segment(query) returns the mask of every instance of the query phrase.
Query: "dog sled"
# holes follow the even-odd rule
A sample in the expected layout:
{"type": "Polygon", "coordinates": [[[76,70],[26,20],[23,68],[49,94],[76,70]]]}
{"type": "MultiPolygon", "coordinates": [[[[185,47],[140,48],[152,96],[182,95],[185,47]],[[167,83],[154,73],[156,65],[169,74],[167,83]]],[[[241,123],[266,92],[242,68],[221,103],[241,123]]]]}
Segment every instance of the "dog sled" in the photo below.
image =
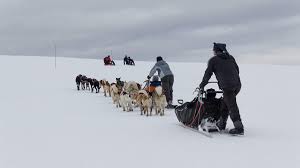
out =
{"type": "MultiPolygon", "coordinates": [[[[197,96],[190,102],[186,102],[184,103],[182,99],[178,100],[178,102],[180,105],[175,108],[175,112],[178,120],[181,123],[186,127],[191,128],[197,130],[208,132],[208,133],[213,132],[219,131],[219,130],[216,124],[221,114],[221,108],[223,100],[223,97],[217,98],[216,97],[217,94],[221,94],[224,92],[213,90],[215,89],[200,90],[200,88],[196,88],[195,92],[198,92],[197,96]]],[[[212,83],[217,83],[215,82],[209,82],[212,83]]]]}

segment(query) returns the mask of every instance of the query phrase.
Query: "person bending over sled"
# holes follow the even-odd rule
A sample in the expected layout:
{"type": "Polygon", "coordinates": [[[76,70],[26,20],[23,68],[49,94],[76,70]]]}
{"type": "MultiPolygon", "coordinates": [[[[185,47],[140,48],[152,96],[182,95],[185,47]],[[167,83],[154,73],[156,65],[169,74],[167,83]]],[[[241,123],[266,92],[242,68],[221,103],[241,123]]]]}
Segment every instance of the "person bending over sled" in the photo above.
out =
{"type": "Polygon", "coordinates": [[[156,72],[157,70],[158,74],[158,75],[161,79],[161,80],[163,91],[166,97],[167,101],[168,104],[166,108],[173,108],[176,106],[172,105],[173,95],[173,90],[174,76],[169,66],[163,59],[161,56],[159,56],[156,58],[157,62],[151,70],[148,76],[147,75],[147,79],[150,79],[156,72]]]}
{"type": "Polygon", "coordinates": [[[233,56],[228,53],[226,48],[226,44],[218,43],[214,43],[213,49],[214,55],[208,62],[208,65],[201,83],[198,87],[203,90],[207,84],[213,73],[214,73],[218,81],[218,84],[221,90],[223,90],[223,95],[226,109],[221,110],[221,116],[217,124],[217,125],[220,130],[225,130],[227,121],[229,115],[233,123],[235,128],[229,130],[229,134],[238,135],[244,135],[244,129],[241,118],[239,113],[239,109],[236,102],[236,97],[239,92],[241,88],[241,83],[239,75],[239,68],[233,56]]]}
{"type": "Polygon", "coordinates": [[[109,55],[103,59],[104,63],[104,65],[115,65],[115,63],[112,59],[110,55],[109,55]]]}
{"type": "Polygon", "coordinates": [[[135,65],[135,64],[132,58],[131,58],[126,55],[125,56],[123,60],[124,65],[135,65]]]}
{"type": "Polygon", "coordinates": [[[128,65],[135,65],[135,63],[133,59],[129,57],[128,58],[128,65]]]}

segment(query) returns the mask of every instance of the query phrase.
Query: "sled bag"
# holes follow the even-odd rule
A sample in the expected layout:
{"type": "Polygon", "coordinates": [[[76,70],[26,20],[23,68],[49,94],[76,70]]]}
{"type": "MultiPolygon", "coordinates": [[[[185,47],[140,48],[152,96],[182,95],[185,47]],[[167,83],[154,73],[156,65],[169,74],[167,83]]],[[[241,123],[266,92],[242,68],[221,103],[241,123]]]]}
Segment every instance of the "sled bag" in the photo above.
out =
{"type": "Polygon", "coordinates": [[[179,122],[183,123],[185,125],[192,127],[198,127],[200,123],[200,111],[202,107],[202,105],[198,100],[196,96],[191,102],[187,102],[181,105],[176,107],[175,110],[176,115],[179,122]]]}
{"type": "Polygon", "coordinates": [[[203,99],[203,103],[200,103],[196,96],[191,102],[187,102],[175,108],[175,111],[178,121],[184,124],[185,125],[192,127],[198,127],[201,123],[202,119],[210,118],[214,121],[216,121],[220,118],[221,108],[222,98],[216,99],[218,98],[215,98],[203,99]]]}

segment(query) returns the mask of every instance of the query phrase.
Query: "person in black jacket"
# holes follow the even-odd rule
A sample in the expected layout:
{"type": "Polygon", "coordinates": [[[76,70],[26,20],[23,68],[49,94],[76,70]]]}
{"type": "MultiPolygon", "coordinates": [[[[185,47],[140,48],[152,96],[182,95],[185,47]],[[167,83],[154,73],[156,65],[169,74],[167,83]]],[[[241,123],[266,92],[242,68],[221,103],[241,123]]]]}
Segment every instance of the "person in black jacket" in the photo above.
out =
{"type": "Polygon", "coordinates": [[[124,65],[128,65],[128,58],[126,54],[123,60],[124,65]]]}
{"type": "Polygon", "coordinates": [[[224,105],[221,114],[221,116],[217,124],[220,130],[225,130],[227,121],[229,115],[234,125],[234,129],[229,130],[229,133],[235,135],[244,135],[244,129],[239,112],[239,109],[236,102],[236,97],[239,92],[241,88],[241,83],[239,75],[239,68],[233,56],[228,53],[226,48],[226,44],[218,43],[214,43],[213,52],[214,50],[214,56],[208,61],[208,65],[201,83],[199,86],[202,91],[208,82],[212,75],[214,73],[218,81],[219,86],[222,91],[223,89],[224,105]]]}
{"type": "Polygon", "coordinates": [[[130,57],[128,57],[128,64],[131,65],[135,65],[135,64],[134,60],[130,57]]]}

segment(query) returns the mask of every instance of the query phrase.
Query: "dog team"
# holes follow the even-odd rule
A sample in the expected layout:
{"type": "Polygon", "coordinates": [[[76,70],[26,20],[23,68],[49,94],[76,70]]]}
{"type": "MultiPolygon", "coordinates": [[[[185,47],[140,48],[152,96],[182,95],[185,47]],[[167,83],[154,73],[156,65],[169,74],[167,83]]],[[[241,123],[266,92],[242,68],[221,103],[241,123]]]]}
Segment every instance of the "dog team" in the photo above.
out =
{"type": "Polygon", "coordinates": [[[145,82],[146,84],[144,88],[141,88],[141,84],[133,81],[126,82],[120,80],[122,79],[117,77],[115,82],[109,83],[107,80],[103,79],[99,81],[95,79],[89,78],[85,76],[80,74],[75,79],[77,87],[77,90],[90,90],[92,93],[95,88],[96,93],[99,93],[101,87],[105,97],[111,97],[113,104],[115,104],[117,108],[122,108],[123,110],[128,112],[133,111],[133,107],[139,107],[141,115],[151,116],[154,108],[155,114],[162,116],[164,115],[165,107],[167,106],[167,102],[166,97],[163,91],[161,84],[157,85],[160,81],[158,76],[153,76],[153,81],[147,80],[145,82]],[[153,83],[156,83],[154,87],[153,83]]]}

